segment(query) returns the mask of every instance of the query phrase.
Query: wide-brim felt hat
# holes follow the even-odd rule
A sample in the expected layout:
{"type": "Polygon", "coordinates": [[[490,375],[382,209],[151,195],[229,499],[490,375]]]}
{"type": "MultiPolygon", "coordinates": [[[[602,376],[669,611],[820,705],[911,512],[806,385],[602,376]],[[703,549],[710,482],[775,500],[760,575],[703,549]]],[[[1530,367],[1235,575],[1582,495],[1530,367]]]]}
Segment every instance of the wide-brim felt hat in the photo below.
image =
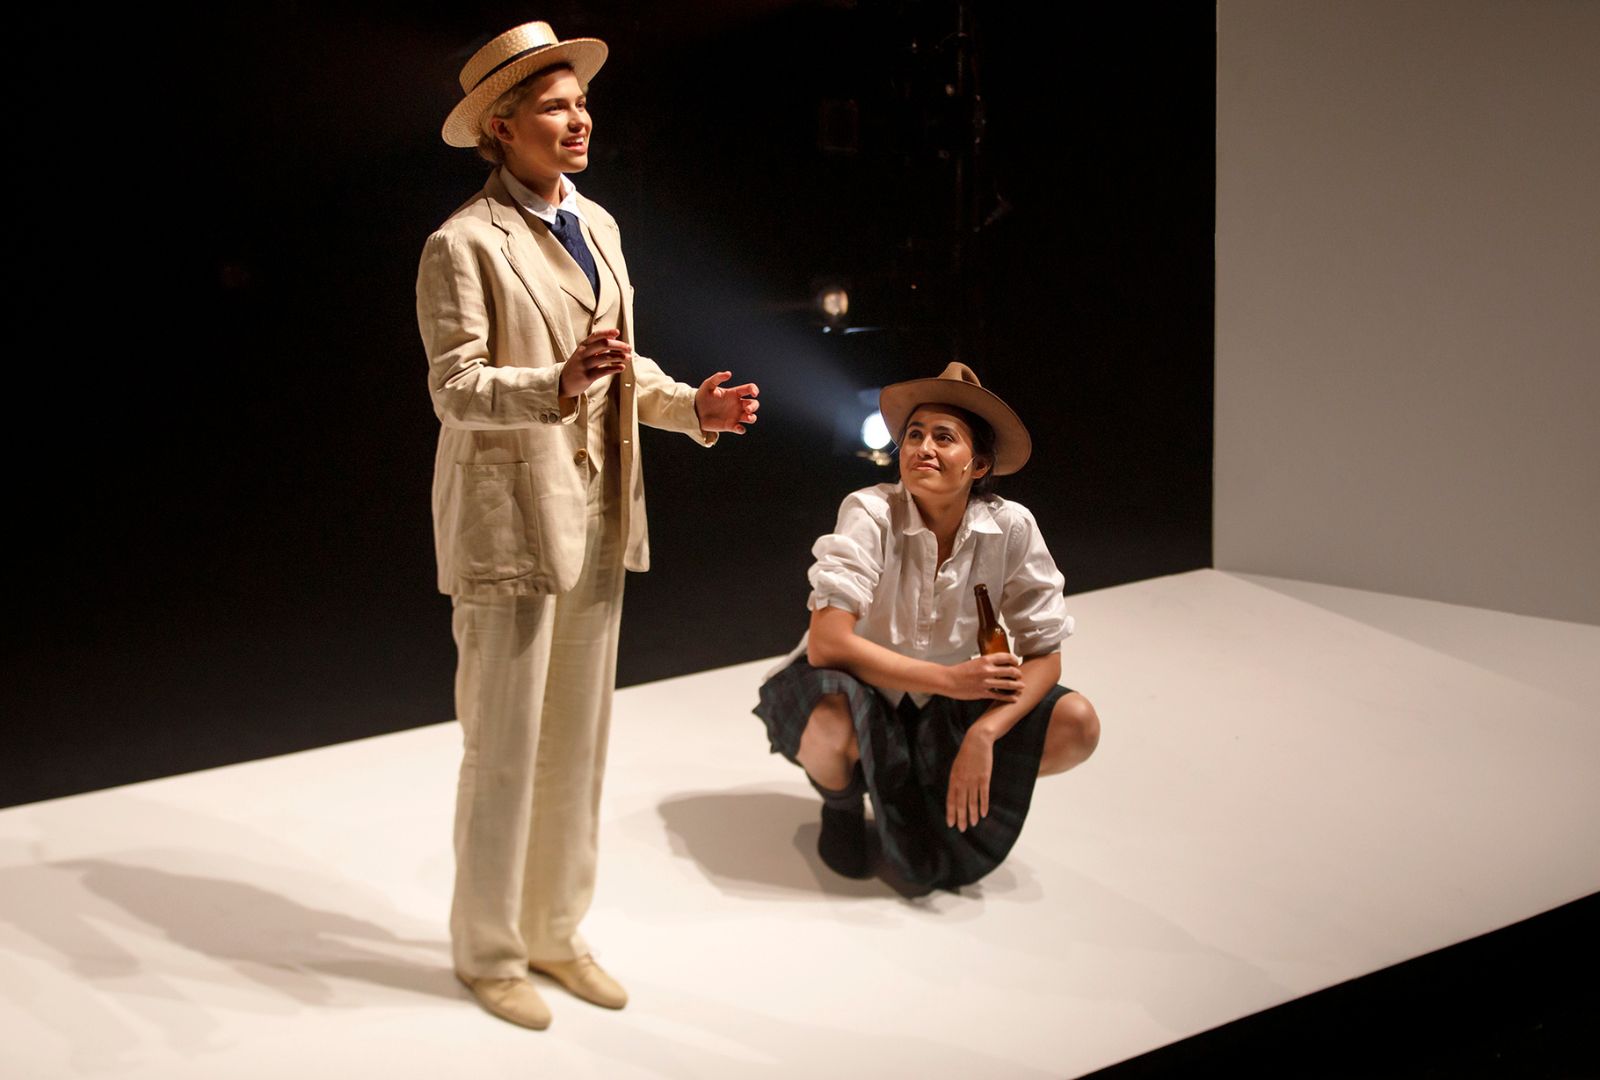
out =
{"type": "Polygon", "coordinates": [[[989,423],[995,432],[995,460],[992,471],[995,475],[1007,475],[1019,471],[1031,456],[1031,437],[1017,414],[999,397],[982,386],[977,376],[964,364],[952,361],[938,377],[905,381],[885,387],[880,394],[880,412],[888,429],[897,440],[902,436],[909,416],[920,405],[942,404],[955,406],[981,417],[989,423]]]}
{"type": "Polygon", "coordinates": [[[465,96],[450,113],[443,125],[442,136],[447,144],[459,147],[477,146],[484,112],[504,93],[533,72],[555,64],[569,63],[579,81],[585,88],[607,59],[608,46],[596,38],[558,39],[548,22],[536,21],[518,26],[499,35],[477,51],[460,72],[460,83],[465,96]]]}

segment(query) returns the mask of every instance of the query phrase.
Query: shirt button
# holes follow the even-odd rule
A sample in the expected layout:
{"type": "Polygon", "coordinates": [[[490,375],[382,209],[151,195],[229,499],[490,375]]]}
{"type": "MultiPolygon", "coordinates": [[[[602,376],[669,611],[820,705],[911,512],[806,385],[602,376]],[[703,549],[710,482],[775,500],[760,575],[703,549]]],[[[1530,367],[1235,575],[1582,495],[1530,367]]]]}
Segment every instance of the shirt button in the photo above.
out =
{"type": "Polygon", "coordinates": [[[574,460],[576,465],[581,466],[585,465],[588,460],[588,455],[586,449],[579,448],[574,455],[574,460]]]}

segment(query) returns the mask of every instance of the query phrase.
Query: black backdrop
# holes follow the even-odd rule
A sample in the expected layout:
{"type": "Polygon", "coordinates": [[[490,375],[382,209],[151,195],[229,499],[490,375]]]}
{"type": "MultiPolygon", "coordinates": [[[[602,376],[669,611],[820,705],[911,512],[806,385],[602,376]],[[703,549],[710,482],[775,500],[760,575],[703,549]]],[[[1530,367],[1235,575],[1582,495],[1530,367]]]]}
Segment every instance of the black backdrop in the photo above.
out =
{"type": "MultiPolygon", "coordinates": [[[[543,16],[563,35],[607,38],[612,57],[592,89],[596,149],[578,185],[618,217],[637,290],[638,347],[688,382],[724,366],[763,385],[761,423],[707,452],[678,435],[645,434],[654,570],[629,577],[619,681],[626,684],[777,654],[802,632],[809,547],[847,491],[885,474],[836,450],[829,409],[852,390],[935,373],[958,351],[1031,425],[1036,458],[1000,490],[1031,506],[1074,592],[1210,565],[1214,14],[1209,4],[1116,4],[1045,25],[1013,4],[978,5],[971,38],[958,38],[952,2],[630,4],[603,0],[582,5],[243,5],[232,14],[146,16],[83,35],[69,10],[33,33],[30,97],[15,131],[29,184],[16,230],[11,405],[13,588],[4,659],[6,736],[0,803],[14,804],[450,719],[449,601],[434,592],[428,492],[434,434],[411,291],[422,238],[481,184],[485,168],[437,139],[461,62],[487,33],[543,16]],[[938,99],[966,40],[988,117],[982,168],[966,172],[986,226],[970,243],[965,280],[952,269],[953,175],[963,147],[960,98],[938,99]],[[804,307],[818,279],[847,277],[858,334],[821,334],[804,307]]],[[[765,752],[753,719],[750,754],[765,752]]]]}

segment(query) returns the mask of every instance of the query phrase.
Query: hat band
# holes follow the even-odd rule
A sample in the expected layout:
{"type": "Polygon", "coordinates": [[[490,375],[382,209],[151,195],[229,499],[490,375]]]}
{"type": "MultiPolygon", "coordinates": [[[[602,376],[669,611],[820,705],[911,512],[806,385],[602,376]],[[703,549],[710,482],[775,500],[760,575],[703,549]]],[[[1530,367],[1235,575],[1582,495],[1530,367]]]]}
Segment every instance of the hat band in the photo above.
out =
{"type": "Polygon", "coordinates": [[[471,93],[481,86],[494,75],[508,66],[531,54],[554,47],[560,42],[547,42],[523,50],[514,54],[495,66],[482,76],[467,92],[471,93]]]}

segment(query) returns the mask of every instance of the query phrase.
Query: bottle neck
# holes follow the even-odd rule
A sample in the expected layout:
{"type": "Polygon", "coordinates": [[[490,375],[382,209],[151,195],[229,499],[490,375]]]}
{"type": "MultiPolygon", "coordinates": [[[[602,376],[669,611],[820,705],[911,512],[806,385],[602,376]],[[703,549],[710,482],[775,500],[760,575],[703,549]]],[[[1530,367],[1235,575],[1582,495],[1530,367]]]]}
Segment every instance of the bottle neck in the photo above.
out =
{"type": "Polygon", "coordinates": [[[981,625],[986,629],[997,624],[997,620],[986,587],[978,584],[975,588],[975,594],[978,610],[981,625]]]}

